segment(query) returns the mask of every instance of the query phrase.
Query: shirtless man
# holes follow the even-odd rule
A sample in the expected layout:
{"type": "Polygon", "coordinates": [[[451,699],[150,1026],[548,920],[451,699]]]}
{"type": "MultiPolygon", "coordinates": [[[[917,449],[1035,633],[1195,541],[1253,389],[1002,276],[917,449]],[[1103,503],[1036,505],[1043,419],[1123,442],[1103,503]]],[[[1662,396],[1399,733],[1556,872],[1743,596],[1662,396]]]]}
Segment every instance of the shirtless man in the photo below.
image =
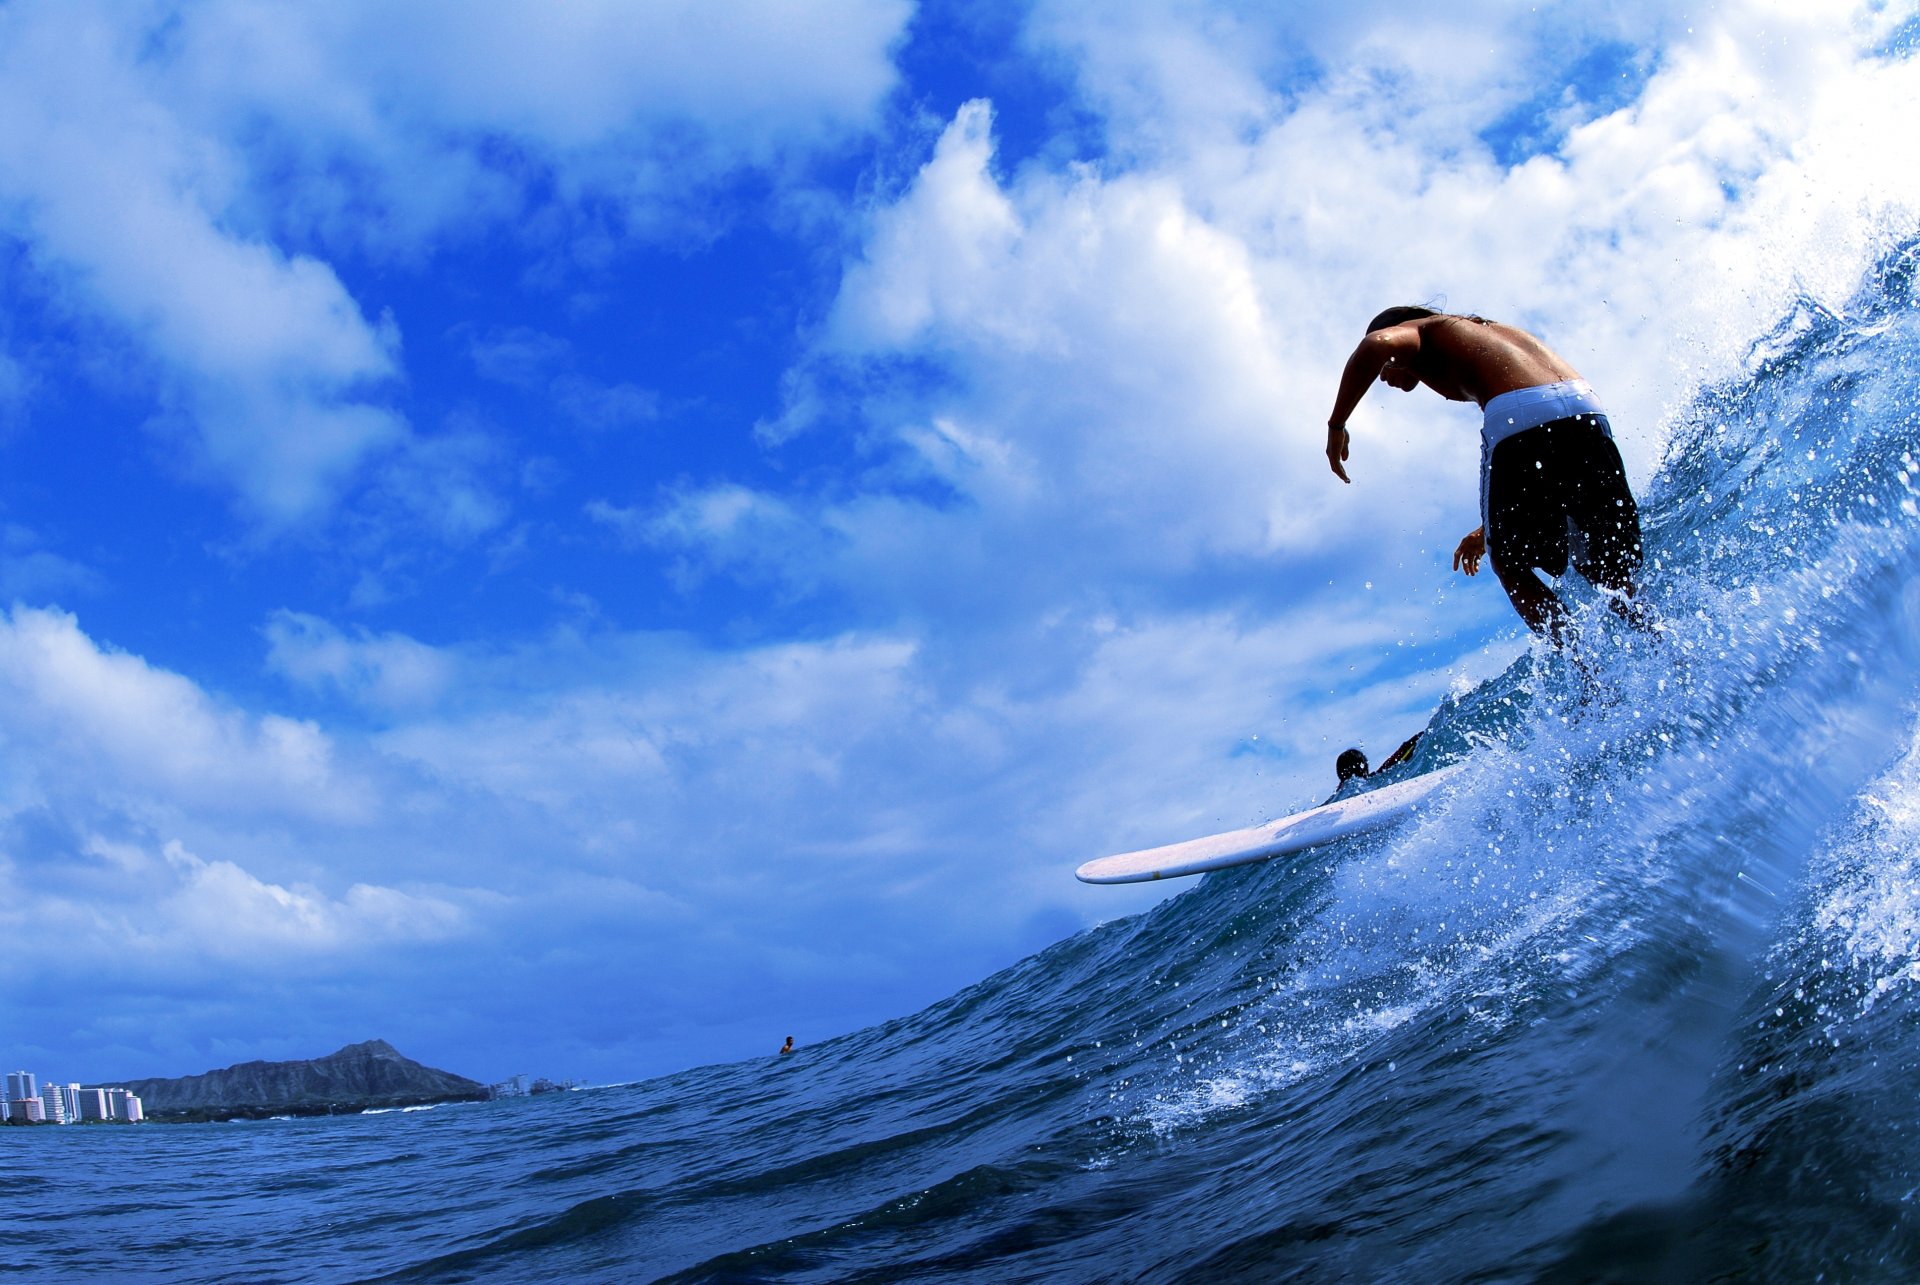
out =
{"type": "Polygon", "coordinates": [[[1576,370],[1532,335],[1517,328],[1475,316],[1444,314],[1424,307],[1400,306],[1380,312],[1347,362],[1328,424],[1326,455],[1334,473],[1346,483],[1350,443],[1346,422],[1376,378],[1404,392],[1423,384],[1448,400],[1473,402],[1483,408],[1480,502],[1482,525],[1459,542],[1452,563],[1471,577],[1485,554],[1517,611],[1530,627],[1558,644],[1566,642],[1568,611],[1557,595],[1534,574],[1534,567],[1559,577],[1570,560],[1583,575],[1612,594],[1611,606],[1626,619],[1645,628],[1644,614],[1632,601],[1642,549],[1639,519],[1604,408],[1576,370]]]}

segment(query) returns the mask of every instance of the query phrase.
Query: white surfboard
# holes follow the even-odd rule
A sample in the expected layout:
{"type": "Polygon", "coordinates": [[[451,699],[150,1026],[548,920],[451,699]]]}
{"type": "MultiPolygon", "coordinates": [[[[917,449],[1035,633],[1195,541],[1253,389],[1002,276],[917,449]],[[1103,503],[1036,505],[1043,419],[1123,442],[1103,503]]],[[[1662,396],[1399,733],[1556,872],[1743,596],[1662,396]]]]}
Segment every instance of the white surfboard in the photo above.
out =
{"type": "Polygon", "coordinates": [[[1104,857],[1082,864],[1075,877],[1086,883],[1107,884],[1147,881],[1184,876],[1259,862],[1376,828],[1420,808],[1466,765],[1456,764],[1257,826],[1145,850],[1104,857]]]}

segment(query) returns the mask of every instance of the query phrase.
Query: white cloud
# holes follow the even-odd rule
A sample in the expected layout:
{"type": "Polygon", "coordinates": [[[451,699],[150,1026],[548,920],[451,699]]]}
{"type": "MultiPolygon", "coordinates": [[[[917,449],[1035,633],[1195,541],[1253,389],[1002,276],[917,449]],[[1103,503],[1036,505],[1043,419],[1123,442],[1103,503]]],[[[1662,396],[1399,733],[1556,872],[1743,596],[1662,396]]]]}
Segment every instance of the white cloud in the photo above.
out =
{"type": "Polygon", "coordinates": [[[374,472],[371,492],[389,513],[417,526],[447,545],[466,546],[498,530],[508,520],[509,508],[498,492],[510,446],[501,435],[456,415],[439,433],[417,435],[374,472]]]}
{"type": "Polygon", "coordinates": [[[940,138],[933,155],[905,197],[877,217],[864,262],[847,271],[833,327],[838,343],[857,348],[896,347],[916,341],[936,321],[957,308],[968,309],[976,323],[1019,325],[1017,312],[982,317],[968,305],[983,294],[992,295],[975,278],[999,268],[1020,237],[1020,225],[1011,204],[987,172],[992,153],[990,106],[981,100],[966,103],[940,138]]]}
{"type": "Polygon", "coordinates": [[[204,860],[174,840],[152,847],[93,834],[68,858],[66,869],[21,865],[0,852],[0,868],[16,886],[30,887],[33,894],[0,910],[0,921],[17,953],[50,953],[61,958],[61,972],[79,963],[92,970],[139,969],[160,980],[243,964],[250,972],[292,963],[336,969],[353,966],[358,953],[414,943],[446,942],[467,933],[473,925],[465,903],[489,900],[466,893],[409,891],[356,882],[335,897],[310,884],[283,885],[263,880],[232,860],[204,860]]]}
{"type": "Polygon", "coordinates": [[[607,0],[556,7],[521,0],[479,8],[445,3],[353,6],[341,24],[336,56],[350,53],[384,85],[407,88],[411,106],[447,128],[482,130],[537,140],[558,149],[579,148],[664,122],[691,122],[743,156],[762,155],[785,140],[811,141],[823,133],[860,126],[895,78],[885,52],[911,13],[906,0],[837,0],[801,7],[774,0],[737,0],[721,6],[680,0],[636,6],[607,0]]]}
{"type": "Polygon", "coordinates": [[[0,190],[11,231],[31,245],[42,268],[87,306],[122,326],[156,361],[169,399],[191,423],[199,462],[239,488],[263,517],[280,522],[312,510],[370,452],[400,436],[400,422],[366,394],[398,373],[394,338],[365,317],[328,265],[227,227],[225,215],[244,168],[234,146],[196,130],[167,105],[140,58],[143,31],[124,20],[131,11],[91,6],[15,5],[0,14],[0,190]]]}
{"type": "Polygon", "coordinates": [[[315,616],[283,610],[273,613],[264,630],[269,643],[267,667],[306,687],[326,686],[372,708],[389,711],[416,710],[434,705],[447,691],[459,672],[457,662],[447,654],[399,633],[373,634],[365,630],[345,631],[315,616]]]}
{"type": "Polygon", "coordinates": [[[752,566],[756,558],[929,611],[977,617],[985,605],[963,586],[984,586],[1025,608],[1067,586],[1183,571],[1203,557],[1265,555],[1293,519],[1279,495],[1297,490],[1286,438],[1274,429],[1290,407],[1246,247],[1194,215],[1174,185],[1153,177],[1102,180],[1090,171],[1028,174],[1007,188],[994,175],[986,104],[963,107],[908,193],[878,214],[864,257],[849,270],[816,363],[867,369],[866,382],[884,387],[893,354],[927,354],[959,373],[961,387],[918,403],[882,391],[872,405],[879,462],[853,494],[808,505],[791,498],[750,497],[732,483],[674,501],[653,532],[662,542],[709,548],[718,559],[752,566]],[[822,538],[738,539],[745,515],[779,514],[815,523],[822,538]],[[933,489],[933,503],[904,496],[933,489]]]}
{"type": "Polygon", "coordinates": [[[102,991],[115,978],[136,1007],[184,979],[201,979],[243,966],[246,990],[287,964],[352,974],[406,946],[454,940],[472,931],[475,912],[498,913],[499,894],[423,880],[408,841],[392,839],[405,814],[389,812],[385,798],[411,784],[403,774],[372,775],[342,766],[335,738],[312,723],[248,710],[211,696],[186,678],[88,639],[69,614],[16,607],[0,619],[0,703],[8,712],[0,734],[0,876],[22,893],[0,909],[0,931],[11,944],[10,977],[55,975],[102,991]]]}
{"type": "Polygon", "coordinates": [[[893,641],[849,639],[821,645],[788,645],[710,657],[661,640],[603,638],[599,645],[611,654],[627,654],[641,667],[620,679],[604,673],[582,680],[556,654],[531,667],[528,658],[470,672],[472,713],[416,720],[379,736],[380,747],[461,792],[514,810],[529,803],[541,811],[546,833],[572,836],[567,846],[604,856],[623,852],[646,877],[681,881],[660,858],[691,843],[707,847],[709,864],[726,864],[731,852],[722,836],[756,813],[764,823],[836,779],[851,748],[883,734],[900,708],[911,648],[893,641]],[[504,691],[483,689],[489,671],[502,683],[523,684],[530,672],[550,672],[535,700],[503,700],[504,691]]]}
{"type": "Polygon", "coordinates": [[[225,812],[267,811],[328,821],[362,816],[370,801],[362,784],[336,767],[332,742],[316,725],[271,714],[251,715],[213,700],[187,678],[93,643],[67,613],[18,607],[0,618],[0,692],[9,715],[0,736],[14,798],[92,796],[141,813],[211,806],[225,812]]]}
{"type": "MultiPolygon", "coordinates": [[[[762,0],[713,5],[379,3],[268,5],[236,0],[197,5],[25,0],[0,10],[0,230],[29,246],[36,267],[81,314],[102,318],[147,357],[165,425],[187,444],[185,463],[229,489],[270,529],[322,514],[372,460],[407,443],[409,429],[391,404],[403,372],[397,328],[356,301],[323,253],[431,254],[441,234],[516,214],[529,180],[544,171],[564,201],[626,206],[634,229],[659,223],[658,207],[694,201],[707,180],[745,165],[778,166],[865,128],[895,76],[886,52],[910,12],[905,0],[840,0],[804,8],[762,0]]],[[[630,422],[650,414],[643,389],[575,387],[570,404],[590,423],[630,422]]]]}
{"type": "Polygon", "coordinates": [[[402,719],[374,738],[380,750],[435,784],[424,818],[448,840],[485,833],[476,850],[537,848],[542,880],[606,873],[752,925],[755,937],[795,932],[814,907],[838,900],[852,921],[910,906],[931,878],[1029,888],[1032,901],[971,908],[949,936],[975,929],[998,941],[1040,906],[1071,904],[1070,866],[1102,847],[1170,838],[1195,827],[1249,823],[1260,809],[1300,803],[1330,788],[1333,754],[1354,740],[1384,752],[1417,728],[1460,671],[1447,663],[1405,676],[1360,708],[1344,710],[1348,688],[1367,687],[1399,659],[1374,644],[1383,627],[1420,643],[1419,607],[1371,602],[1365,609],[1264,622],[1225,612],[1117,620],[1066,615],[999,643],[1011,653],[990,664],[957,662],[950,651],[882,632],[716,653],[664,638],[598,636],[586,650],[598,660],[583,673],[576,641],[557,637],[534,653],[471,661],[462,676],[462,708],[402,719]],[[783,891],[771,902],[758,893],[771,878],[783,891]]]}
{"type": "Polygon", "coordinates": [[[176,842],[165,845],[163,856],[172,878],[159,880],[164,891],[154,911],[155,927],[165,940],[154,944],[169,956],[196,951],[231,959],[258,959],[261,953],[338,953],[397,942],[442,940],[466,928],[465,915],[456,904],[439,896],[411,894],[371,884],[353,883],[336,899],[309,885],[282,886],[261,880],[232,861],[203,861],[176,842]]]}
{"type": "Polygon", "coordinates": [[[1551,92],[1563,114],[1569,107],[1560,90],[1577,62],[1605,47],[1639,65],[1655,59],[1697,19],[1657,0],[1597,6],[1560,2],[1518,10],[1497,0],[1466,0],[1442,9],[1379,9],[1326,0],[1277,7],[1252,0],[1140,0],[1123,7],[1086,0],[1037,0],[1025,29],[1028,42],[1038,54],[1069,66],[1086,101],[1107,122],[1107,145],[1127,166],[1176,167],[1227,177],[1244,162],[1244,144],[1296,112],[1330,100],[1374,130],[1423,140],[1446,151],[1507,112],[1551,92]]]}

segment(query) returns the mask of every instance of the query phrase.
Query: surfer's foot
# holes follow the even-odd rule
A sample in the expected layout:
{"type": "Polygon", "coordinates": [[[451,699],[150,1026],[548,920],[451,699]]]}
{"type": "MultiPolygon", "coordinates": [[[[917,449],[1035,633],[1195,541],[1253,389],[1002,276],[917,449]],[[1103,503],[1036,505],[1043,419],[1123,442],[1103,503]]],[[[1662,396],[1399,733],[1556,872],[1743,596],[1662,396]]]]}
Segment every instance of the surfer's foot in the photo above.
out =
{"type": "Polygon", "coordinates": [[[1574,690],[1568,714],[1568,722],[1576,722],[1588,713],[1614,705],[1621,699],[1622,692],[1599,656],[1595,654],[1595,645],[1569,627],[1566,643],[1559,650],[1565,658],[1574,681],[1574,690]]]}
{"type": "Polygon", "coordinates": [[[1571,652],[1569,656],[1577,684],[1577,690],[1574,709],[1580,713],[1584,713],[1594,706],[1605,702],[1607,690],[1601,680],[1599,669],[1590,658],[1577,652],[1571,652]]]}
{"type": "Polygon", "coordinates": [[[1608,592],[1607,597],[1608,605],[1614,614],[1638,632],[1647,636],[1650,641],[1657,644],[1661,641],[1662,626],[1657,613],[1648,605],[1624,593],[1608,592]]]}

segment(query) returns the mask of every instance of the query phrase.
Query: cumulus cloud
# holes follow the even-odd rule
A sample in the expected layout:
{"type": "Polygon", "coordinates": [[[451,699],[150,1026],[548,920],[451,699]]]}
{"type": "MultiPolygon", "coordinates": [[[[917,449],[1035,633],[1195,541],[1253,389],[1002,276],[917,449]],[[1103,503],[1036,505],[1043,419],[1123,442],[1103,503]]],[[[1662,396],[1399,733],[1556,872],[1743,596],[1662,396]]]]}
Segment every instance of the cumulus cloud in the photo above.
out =
{"type": "Polygon", "coordinates": [[[16,606],[0,620],[0,831],[0,877],[18,893],[0,908],[0,931],[13,947],[1,967],[24,1021],[68,1032],[104,1024],[137,1046],[221,1035],[231,1021],[195,1008],[285,1003],[259,992],[284,985],[289,974],[354,979],[416,947],[462,939],[499,911],[504,898],[469,882],[426,877],[403,841],[368,844],[369,827],[380,823],[389,839],[405,827],[386,811],[386,795],[409,782],[373,761],[346,767],[337,738],[311,722],[250,710],[206,692],[186,677],[90,639],[70,614],[16,606]],[[90,995],[84,1014],[70,1008],[76,992],[90,995]]]}
{"type": "Polygon", "coordinates": [[[335,56],[351,53],[385,86],[410,87],[408,107],[446,127],[528,138],[556,149],[578,149],[648,128],[689,123],[715,146],[746,159],[763,159],[784,142],[808,142],[862,125],[896,76],[885,52],[911,13],[906,0],[834,0],[802,9],[774,0],[738,0],[720,7],[683,0],[636,6],[606,0],[555,8],[524,0],[479,9],[440,3],[353,6],[339,23],[335,56]]]}
{"type": "MultiPolygon", "coordinates": [[[[822,645],[788,645],[709,656],[671,639],[598,639],[599,647],[640,666],[633,674],[570,675],[555,650],[540,668],[551,674],[531,703],[501,701],[497,692],[473,692],[474,712],[418,719],[380,735],[379,746],[467,797],[484,797],[513,810],[531,804],[574,851],[595,853],[595,862],[623,852],[622,866],[647,879],[672,884],[700,880],[667,856],[695,843],[709,853],[702,869],[724,868],[738,852],[725,836],[754,829],[804,799],[817,806],[822,785],[836,780],[846,753],[884,730],[903,703],[901,689],[912,647],[885,639],[848,639],[822,645]]],[[[473,681],[527,681],[524,657],[515,680],[488,666],[472,674],[473,681]]]]}
{"type": "MultiPolygon", "coordinates": [[[[849,268],[814,364],[860,372],[847,383],[871,389],[874,464],[850,495],[750,498],[732,483],[672,499],[653,531],[664,544],[689,546],[752,573],[758,556],[941,618],[1020,614],[1087,584],[1121,585],[1189,570],[1206,557],[1256,557],[1272,551],[1287,514],[1272,494],[1296,473],[1274,421],[1287,410],[1287,390],[1246,246],[1197,217],[1174,185],[1150,175],[1104,180],[1090,171],[1030,172],[1008,186],[994,172],[990,107],[975,101],[962,108],[901,200],[879,211],[862,257],[849,268]],[[740,539],[746,520],[798,511],[820,538],[740,539]],[[912,390],[922,358],[957,376],[923,397],[912,390]]],[[[768,438],[804,431],[803,417],[789,416],[768,438]]]]}
{"type": "MultiPolygon", "coordinates": [[[[228,976],[238,989],[250,989],[251,979],[297,967],[307,976],[357,971],[365,954],[457,940],[475,928],[471,907],[488,905],[486,895],[449,890],[413,891],[357,882],[335,895],[305,882],[285,885],[262,879],[231,859],[205,860],[175,841],[149,845],[91,834],[63,863],[23,863],[0,850],[0,870],[13,886],[32,890],[0,907],[0,926],[15,949],[0,971],[12,980],[30,974],[21,956],[40,956],[54,975],[98,988],[104,976],[125,977],[129,999],[208,976],[228,976]]],[[[96,994],[93,1010],[104,1014],[117,1008],[96,994]]]]}
{"type": "MultiPolygon", "coordinates": [[[[756,0],[728,4],[451,5],[435,2],[262,6],[243,0],[190,6],[25,0],[0,10],[0,230],[26,246],[45,281],[77,313],[104,320],[147,360],[137,377],[157,398],[156,424],[186,444],[183,463],[233,492],[257,520],[276,528],[321,514],[371,461],[406,444],[410,430],[395,406],[404,363],[396,324],[356,300],[334,264],[338,254],[389,258],[433,252],[441,235],[518,213],[532,184],[550,180],[561,213],[597,201],[628,209],[635,230],[660,224],[656,205],[688,202],[706,179],[839,143],[863,127],[895,77],[885,51],[907,18],[906,0],[843,0],[804,9],[756,0]]],[[[606,424],[646,417],[645,393],[616,386],[571,387],[568,400],[583,420],[606,424]]]]}
{"type": "Polygon", "coordinates": [[[0,16],[0,184],[12,234],[32,246],[44,270],[90,310],[110,317],[153,357],[170,402],[190,425],[200,463],[235,485],[267,516],[281,520],[312,508],[363,456],[399,435],[399,420],[366,395],[396,375],[395,337],[365,316],[328,265],[222,226],[224,210],[242,176],[236,149],[195,129],[171,109],[141,65],[142,31],[110,7],[18,5],[0,16]]]}
{"type": "Polygon", "coordinates": [[[268,516],[285,517],[311,508],[359,459],[400,432],[395,416],[365,395],[396,374],[394,336],[366,317],[325,263],[222,228],[222,205],[238,178],[234,150],[193,130],[168,109],[139,68],[139,32],[118,27],[105,8],[9,6],[0,23],[0,184],[13,234],[31,245],[45,270],[91,310],[110,316],[154,357],[171,400],[191,422],[203,463],[234,483],[268,516]]]}
{"type": "Polygon", "coordinates": [[[203,861],[175,841],[164,846],[163,857],[170,878],[157,880],[165,891],[155,909],[156,931],[164,938],[159,949],[170,954],[197,949],[226,959],[259,958],[261,952],[304,954],[343,952],[396,942],[442,940],[465,928],[465,916],[455,904],[439,896],[407,894],[392,888],[356,882],[335,898],[310,885],[281,886],[259,879],[232,861],[203,861]]]}
{"type": "Polygon", "coordinates": [[[214,700],[184,676],[151,666],[139,657],[102,647],[82,632],[75,617],[64,612],[16,607],[0,618],[0,691],[9,714],[0,739],[16,799],[97,792],[135,810],[213,805],[224,811],[259,809],[336,821],[360,815],[370,803],[363,784],[335,766],[333,743],[315,724],[272,714],[252,715],[214,700]]]}

